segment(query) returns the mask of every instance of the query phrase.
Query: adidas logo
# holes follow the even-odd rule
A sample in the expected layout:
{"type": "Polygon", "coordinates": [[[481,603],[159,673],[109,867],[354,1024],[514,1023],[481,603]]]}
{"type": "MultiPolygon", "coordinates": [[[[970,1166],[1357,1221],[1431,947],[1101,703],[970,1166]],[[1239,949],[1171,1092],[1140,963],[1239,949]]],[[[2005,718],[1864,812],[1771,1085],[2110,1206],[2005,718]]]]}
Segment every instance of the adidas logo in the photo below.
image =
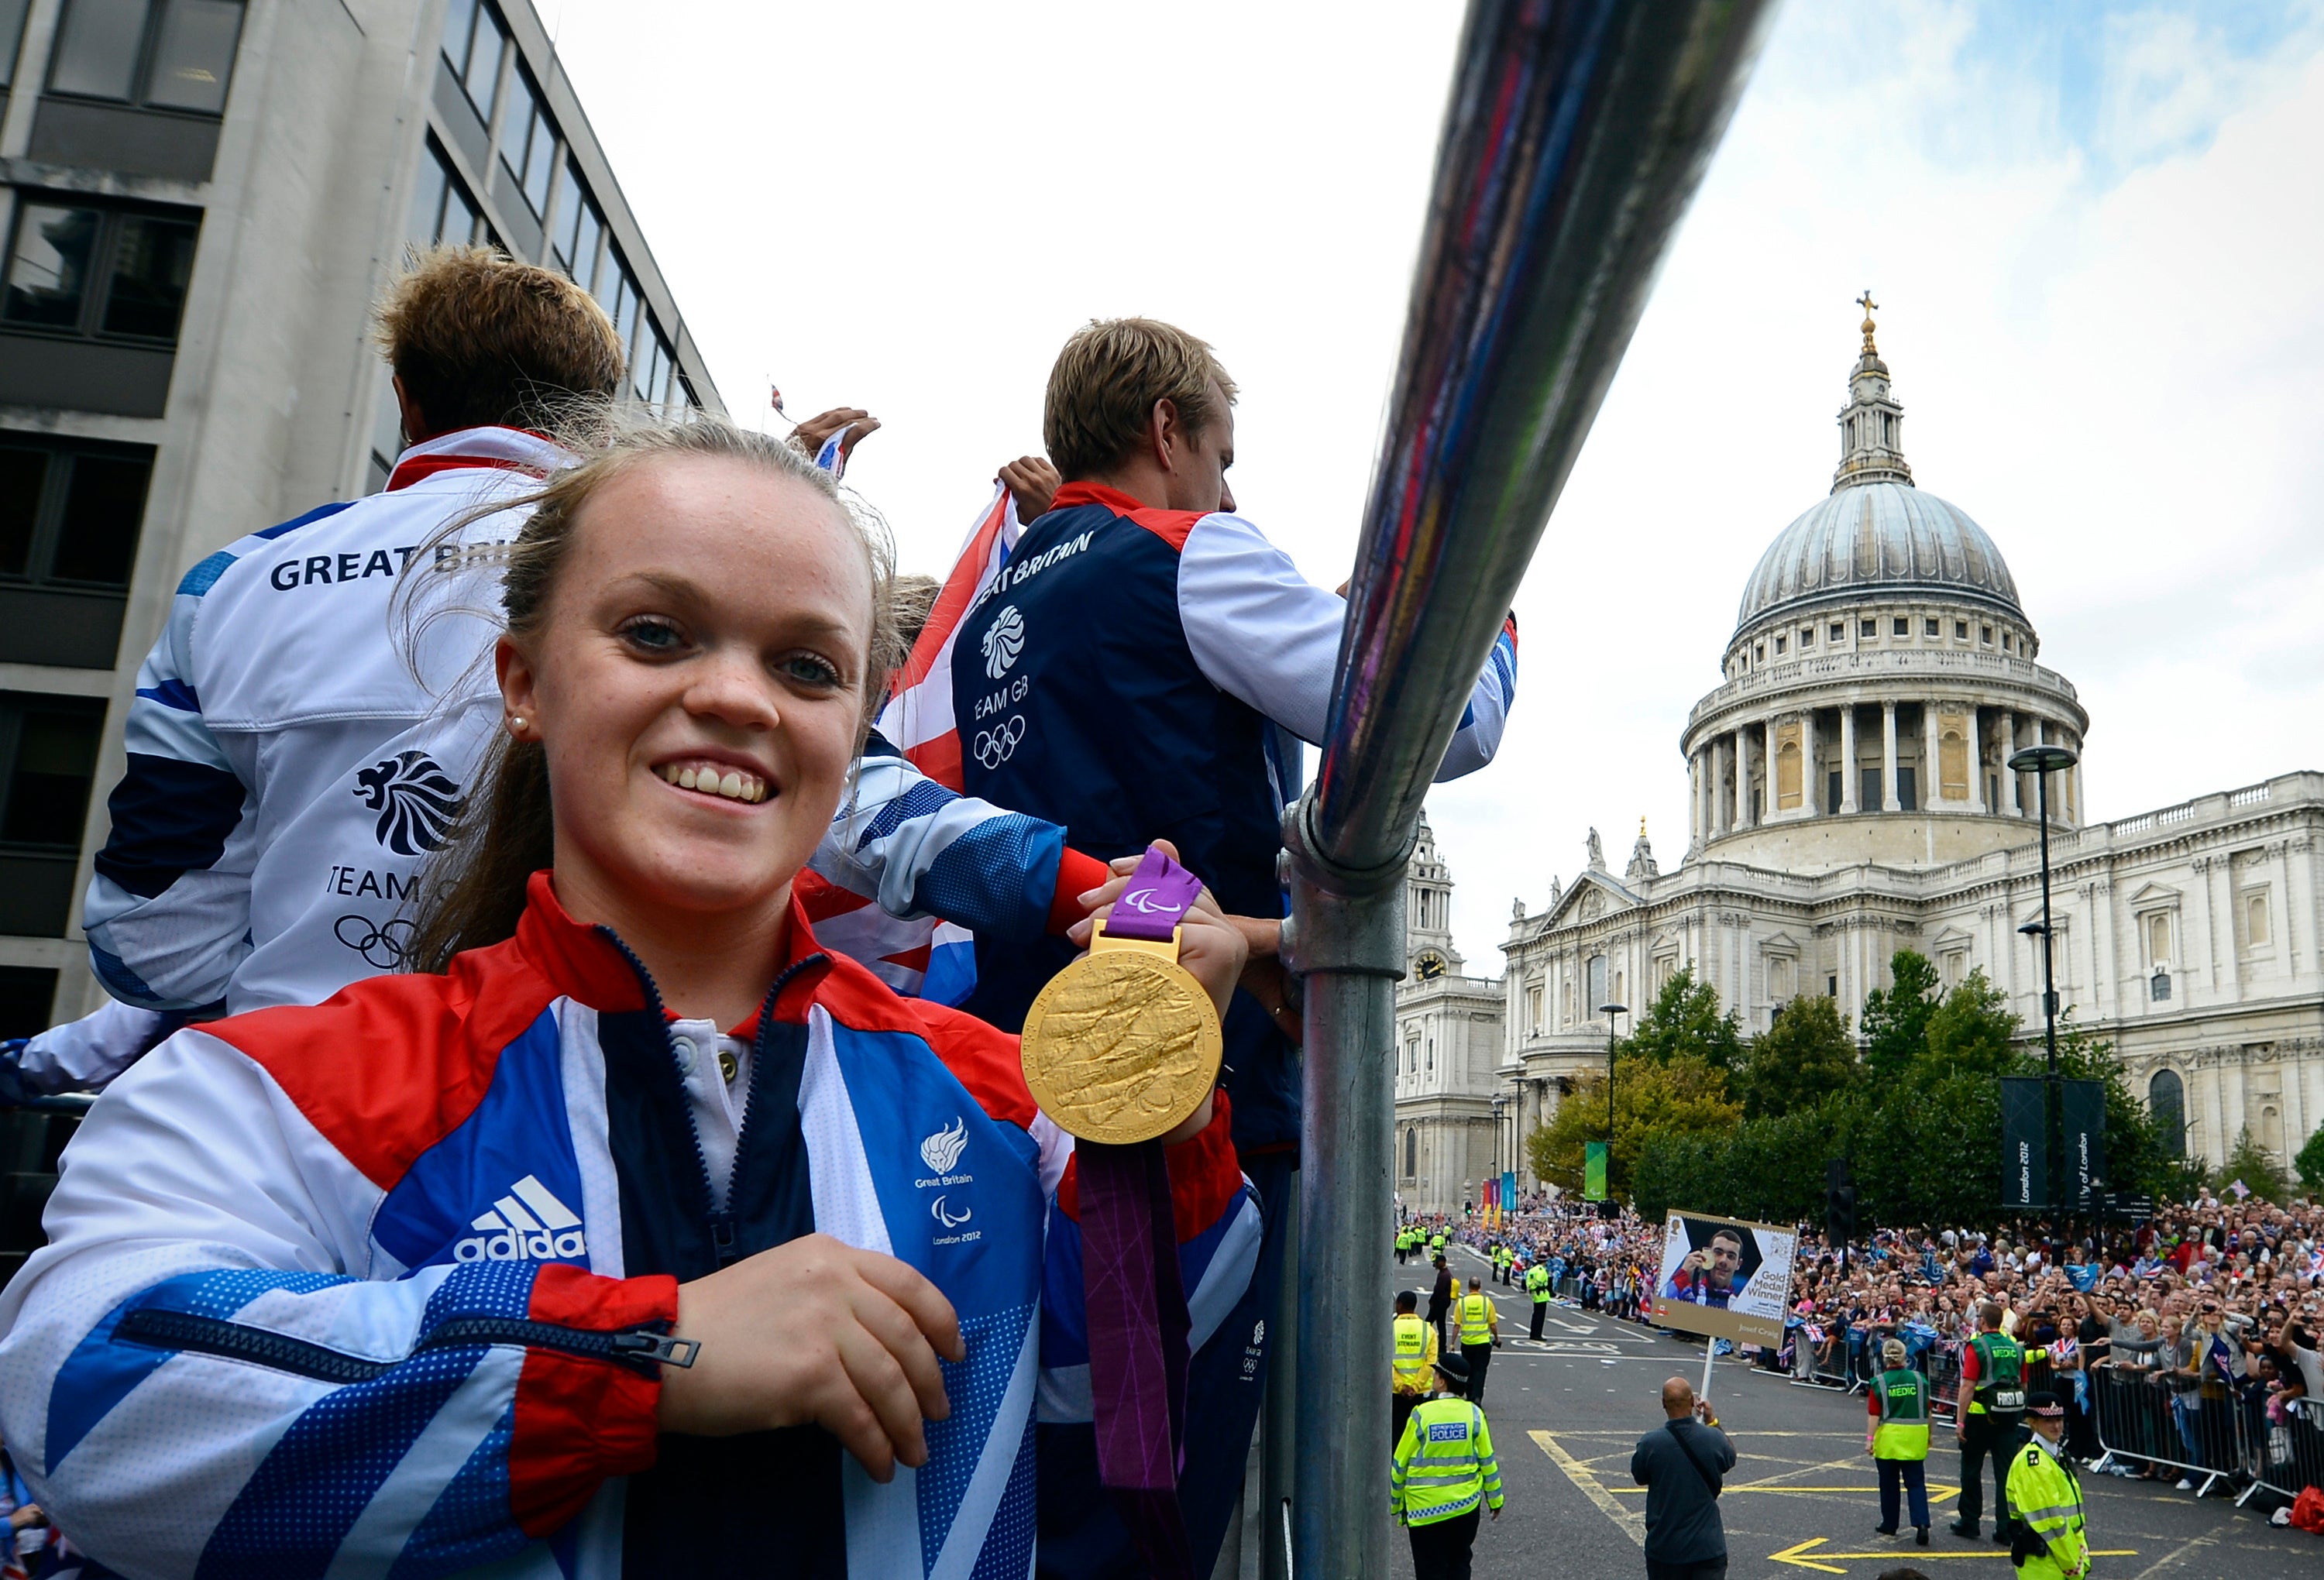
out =
{"type": "Polygon", "coordinates": [[[586,1249],[581,1218],[530,1173],[517,1181],[488,1210],[473,1219],[471,1226],[484,1233],[458,1240],[453,1247],[456,1261],[463,1263],[586,1258],[586,1249]]]}

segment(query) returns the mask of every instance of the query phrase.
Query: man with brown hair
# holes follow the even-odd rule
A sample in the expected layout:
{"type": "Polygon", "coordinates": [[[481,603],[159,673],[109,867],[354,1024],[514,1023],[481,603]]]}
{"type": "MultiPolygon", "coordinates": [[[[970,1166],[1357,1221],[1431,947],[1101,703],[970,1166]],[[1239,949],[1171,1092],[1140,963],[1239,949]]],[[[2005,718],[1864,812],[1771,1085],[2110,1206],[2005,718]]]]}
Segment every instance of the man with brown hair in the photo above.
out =
{"type": "MultiPolygon", "coordinates": [[[[515,504],[572,454],[528,427],[616,392],[624,369],[613,327],[595,301],[565,277],[481,248],[447,247],[422,255],[391,287],[378,311],[379,344],[392,370],[408,444],[382,493],[323,508],[241,540],[198,564],[180,585],[168,627],[141,670],[127,731],[128,769],[111,796],[113,827],[87,898],[93,966],[117,999],[171,1014],[318,1002],[355,980],[402,966],[412,894],[426,857],[443,841],[501,711],[488,658],[499,629],[494,546],[512,538],[524,519],[515,504]]],[[[1079,919],[1070,897],[1105,880],[1103,865],[1066,852],[1058,829],[942,791],[876,741],[859,773],[859,790],[816,863],[832,882],[898,910],[924,909],[935,891],[963,923],[1016,936],[1079,919]]],[[[803,447],[866,433],[877,424],[846,408],[801,426],[803,447]]],[[[100,1084],[170,1027],[154,1015],[149,1037],[118,1034],[88,1084],[100,1084]]]]}
{"type": "MultiPolygon", "coordinates": [[[[1310,584],[1291,559],[1240,514],[1225,476],[1234,459],[1233,381],[1206,343],[1167,323],[1127,317],[1092,323],[1071,337],[1055,363],[1046,397],[1044,440],[1063,481],[1047,513],[1027,525],[1000,576],[957,627],[950,678],[967,792],[1065,826],[1074,850],[1108,859],[1168,838],[1231,915],[1252,919],[1254,964],[1224,1023],[1226,1088],[1238,1153],[1265,1206],[1260,1274],[1231,1313],[1198,1312],[1189,1377],[1212,1365],[1233,1370],[1237,1390],[1209,1392],[1213,1416],[1188,1415],[1181,1495],[1198,1568],[1207,1568],[1236,1497],[1265,1373],[1263,1338],[1279,1270],[1281,1215],[1300,1124],[1295,1014],[1273,954],[1285,898],[1276,874],[1282,810],[1301,790],[1300,742],[1323,739],[1347,607],[1341,595],[1310,584]]],[[[1070,946],[991,947],[980,937],[977,988],[963,1006],[996,1025],[1017,1028],[1038,990],[1073,957],[1070,946]]],[[[1453,778],[1490,760],[1514,688],[1514,630],[1498,644],[1437,776],[1453,778]]],[[[1044,1509],[1089,1510],[1093,1525],[1109,1518],[1092,1471],[1084,1488],[1052,1487],[1051,1466],[1095,1464],[1089,1415],[1044,1408],[1044,1509]]]]}

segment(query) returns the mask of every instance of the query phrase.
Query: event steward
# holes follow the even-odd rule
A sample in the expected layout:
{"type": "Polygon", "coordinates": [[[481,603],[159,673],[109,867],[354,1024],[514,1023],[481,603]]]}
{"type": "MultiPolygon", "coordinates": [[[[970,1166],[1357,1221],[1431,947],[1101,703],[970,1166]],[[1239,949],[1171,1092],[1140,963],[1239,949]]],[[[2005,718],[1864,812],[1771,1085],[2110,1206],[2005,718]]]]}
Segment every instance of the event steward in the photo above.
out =
{"type": "MultiPolygon", "coordinates": [[[[955,1011],[898,997],[864,969],[819,947],[798,887],[847,789],[891,658],[884,543],[839,503],[832,479],[784,444],[707,418],[630,434],[546,481],[505,557],[506,632],[493,645],[499,724],[476,795],[430,867],[412,952],[433,970],[365,979],[317,1008],[274,1008],[178,1033],[104,1094],[69,1147],[42,1248],[0,1297],[0,1420],[44,1507],[96,1557],[126,1574],[441,1572],[492,1563],[526,1573],[834,1576],[920,1573],[935,1564],[1024,1576],[1035,1564],[1034,1398],[1068,1383],[1044,1364],[1050,1330],[1082,1298],[1073,1146],[1026,1091],[1015,1039],[955,1011]]],[[[1185,1282],[1197,1311],[1230,1309],[1250,1273],[1257,1208],[1237,1167],[1224,1101],[1208,1099],[1165,1141],[1185,1282]]],[[[1248,955],[1207,896],[1185,919],[1181,960],[1222,1006],[1248,955]]]]}
{"type": "Polygon", "coordinates": [[[1417,1314],[1416,1292],[1408,1290],[1398,1292],[1391,1330],[1392,1337],[1391,1445],[1401,1439],[1411,1409],[1428,1392],[1439,1351],[1434,1328],[1417,1314]]]}
{"type": "Polygon", "coordinates": [[[1459,1347],[1471,1373],[1463,1394],[1471,1403],[1482,1404],[1488,1371],[1498,1339],[1498,1310],[1493,1299],[1483,1291],[1481,1279],[1472,1275],[1468,1281],[1468,1292],[1459,1300],[1455,1315],[1459,1347]]]}
{"type": "Polygon", "coordinates": [[[1918,1546],[1929,1546],[1931,1520],[1925,1480],[1925,1462],[1929,1454],[1930,1389],[1926,1376],[1906,1366],[1906,1349],[1902,1341],[1891,1337],[1881,1342],[1882,1372],[1872,1381],[1868,1394],[1867,1453],[1877,1459],[1881,1517],[1877,1531],[1886,1537],[1898,1534],[1901,1491],[1909,1495],[1909,1510],[1918,1546]]]}
{"type": "MultiPolygon", "coordinates": [[[[196,565],[178,586],[165,629],[142,666],[125,726],[127,757],[85,903],[92,969],[115,997],[147,1010],[184,1015],[319,1002],[349,983],[406,965],[418,874],[475,786],[501,711],[488,661],[502,624],[494,577],[524,519],[515,504],[580,457],[538,429],[611,398],[623,374],[621,344],[602,307],[564,275],[481,248],[451,245],[424,253],[392,284],[377,310],[377,344],[392,369],[408,444],[380,493],[319,508],[235,541],[196,565]]],[[[1074,896],[1105,881],[1103,864],[1068,852],[1057,827],[954,795],[930,784],[875,735],[816,867],[826,878],[899,913],[936,909],[1000,941],[1019,942],[1080,916],[1074,896]]],[[[106,1077],[144,1050],[124,1033],[113,1068],[88,1070],[106,1077]]],[[[892,987],[914,985],[872,960],[892,987]]]]}

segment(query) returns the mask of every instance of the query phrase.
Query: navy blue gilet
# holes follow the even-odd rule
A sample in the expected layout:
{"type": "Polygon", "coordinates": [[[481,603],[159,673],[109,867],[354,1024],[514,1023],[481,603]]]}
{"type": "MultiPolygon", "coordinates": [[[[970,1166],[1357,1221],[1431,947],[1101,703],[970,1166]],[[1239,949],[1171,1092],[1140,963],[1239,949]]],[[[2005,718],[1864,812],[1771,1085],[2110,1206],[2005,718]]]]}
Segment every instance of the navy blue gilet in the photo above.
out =
{"type": "MultiPolygon", "coordinates": [[[[953,694],[967,794],[1062,825],[1072,848],[1102,859],[1138,853],[1153,839],[1168,839],[1230,914],[1277,917],[1284,907],[1276,872],[1280,814],[1265,754],[1269,721],[1205,676],[1188,645],[1178,612],[1178,554],[1201,513],[1154,510],[1101,484],[1070,483],[1057,494],[1055,508],[1028,526],[991,591],[961,621],[953,657],[953,694]]],[[[1225,1025],[1227,1079],[1238,1145],[1246,1149],[1296,1143],[1299,1079],[1292,1049],[1254,999],[1239,993],[1225,1025]]],[[[1075,952],[1057,938],[1029,947],[978,941],[976,990],[962,1007],[1002,1029],[1018,1030],[1035,995],[1075,952]]]]}

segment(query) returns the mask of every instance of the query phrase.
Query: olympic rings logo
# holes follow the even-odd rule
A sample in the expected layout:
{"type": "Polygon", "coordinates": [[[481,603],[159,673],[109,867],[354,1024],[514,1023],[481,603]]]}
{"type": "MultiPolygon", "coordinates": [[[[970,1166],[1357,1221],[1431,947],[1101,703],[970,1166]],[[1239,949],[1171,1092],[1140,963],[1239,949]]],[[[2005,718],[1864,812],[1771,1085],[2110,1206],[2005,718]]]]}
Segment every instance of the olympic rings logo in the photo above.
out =
{"type": "Polygon", "coordinates": [[[994,769],[1010,759],[1022,739],[1027,728],[1023,714],[1013,714],[1005,723],[991,730],[979,731],[973,748],[975,758],[985,769],[994,769]]]}
{"type": "Polygon", "coordinates": [[[378,925],[358,913],[339,917],[334,925],[334,935],[343,945],[361,955],[373,968],[383,971],[399,969],[403,964],[417,931],[415,922],[401,917],[378,925]]]}

